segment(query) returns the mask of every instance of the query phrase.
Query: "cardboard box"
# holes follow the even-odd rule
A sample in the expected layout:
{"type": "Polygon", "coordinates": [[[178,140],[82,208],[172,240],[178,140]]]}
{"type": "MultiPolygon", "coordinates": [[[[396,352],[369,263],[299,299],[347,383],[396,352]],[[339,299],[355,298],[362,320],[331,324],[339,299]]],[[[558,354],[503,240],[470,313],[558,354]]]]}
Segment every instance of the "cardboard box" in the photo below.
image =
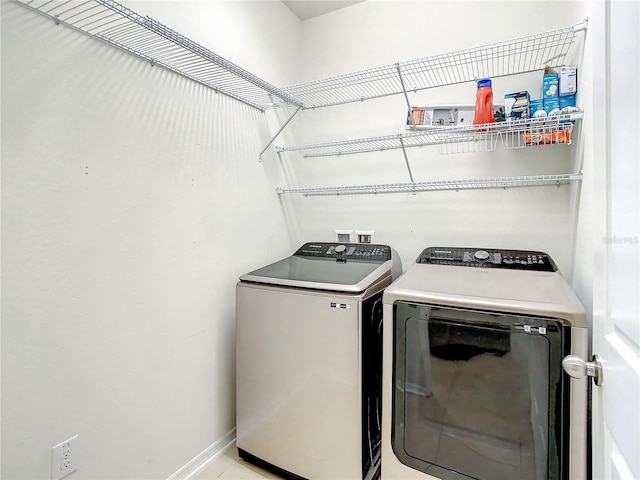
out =
{"type": "Polygon", "coordinates": [[[511,121],[521,119],[525,119],[530,117],[530,98],[528,90],[504,95],[505,101],[505,116],[507,121],[511,121]]]}
{"type": "Polygon", "coordinates": [[[559,107],[561,111],[565,108],[568,107],[575,107],[576,103],[575,102],[575,95],[566,95],[568,96],[563,96],[559,97],[559,107]]]}
{"type": "Polygon", "coordinates": [[[557,97],[553,98],[545,98],[543,102],[545,112],[546,112],[548,116],[551,112],[555,110],[554,114],[559,114],[560,112],[560,104],[559,99],[560,98],[557,97]]]}
{"type": "Polygon", "coordinates": [[[558,97],[559,77],[557,73],[543,74],[543,88],[542,97],[543,99],[552,98],[558,97]]]}
{"type": "Polygon", "coordinates": [[[559,85],[559,96],[575,95],[577,91],[577,66],[564,66],[560,68],[559,85]]]}
{"type": "MultiPolygon", "coordinates": [[[[568,115],[578,110],[575,107],[576,104],[575,99],[575,95],[570,95],[564,96],[559,97],[559,103],[560,113],[563,115],[568,115]]],[[[568,119],[566,120],[561,120],[561,122],[568,122],[572,120],[568,119]]]]}
{"type": "Polygon", "coordinates": [[[533,99],[535,100],[530,100],[530,115],[533,119],[535,112],[539,110],[543,110],[544,112],[544,108],[543,99],[533,99]]]}

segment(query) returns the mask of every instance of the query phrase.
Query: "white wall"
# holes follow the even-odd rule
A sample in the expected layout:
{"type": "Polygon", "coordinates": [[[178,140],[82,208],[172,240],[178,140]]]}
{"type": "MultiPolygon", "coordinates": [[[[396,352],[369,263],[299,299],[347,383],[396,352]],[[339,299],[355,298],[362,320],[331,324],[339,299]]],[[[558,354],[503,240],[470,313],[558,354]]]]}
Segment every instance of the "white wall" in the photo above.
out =
{"type": "MultiPolygon", "coordinates": [[[[292,247],[274,187],[280,175],[276,161],[258,163],[258,154],[270,137],[265,114],[53,22],[12,3],[2,1],[2,479],[50,478],[50,447],[79,433],[80,467],[74,478],[166,478],[235,427],[234,288],[238,275],[290,253],[292,247]]],[[[276,84],[291,83],[290,72],[298,53],[299,21],[279,2],[141,2],[128,5],[196,38],[211,49],[276,84]]]]}
{"type": "MultiPolygon", "coordinates": [[[[332,240],[334,229],[375,230],[375,242],[392,244],[399,251],[406,269],[426,246],[476,246],[533,249],[547,251],[556,260],[564,274],[570,278],[573,270],[573,249],[578,188],[574,186],[503,190],[326,197],[285,196],[289,225],[299,225],[298,244],[307,239],[332,240]]],[[[375,1],[371,0],[305,22],[301,81],[310,80],[491,43],[580,23],[584,16],[580,2],[508,1],[375,1]]],[[[499,144],[496,152],[477,154],[439,155],[437,146],[407,149],[415,181],[463,179],[555,173],[572,173],[580,169],[578,142],[571,146],[540,147],[522,150],[503,150],[499,144]]],[[[389,98],[301,112],[277,142],[282,145],[312,143],[392,134],[403,132],[407,106],[401,94],[389,98]]],[[[295,152],[281,154],[289,173],[288,186],[298,187],[410,182],[401,150],[326,158],[302,158],[295,152]]],[[[474,104],[476,87],[472,81],[456,86],[432,89],[410,94],[411,104],[474,104]]],[[[539,98],[541,77],[540,73],[493,80],[494,98],[499,103],[505,93],[528,89],[534,98],[539,98]]],[[[579,63],[583,34],[567,60],[579,63]]]]}

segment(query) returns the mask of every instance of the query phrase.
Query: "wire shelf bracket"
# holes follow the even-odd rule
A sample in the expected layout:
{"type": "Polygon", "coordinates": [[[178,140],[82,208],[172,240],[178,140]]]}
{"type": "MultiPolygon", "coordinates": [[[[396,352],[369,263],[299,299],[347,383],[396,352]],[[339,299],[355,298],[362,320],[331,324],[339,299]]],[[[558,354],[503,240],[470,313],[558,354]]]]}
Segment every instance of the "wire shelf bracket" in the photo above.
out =
{"type": "Polygon", "coordinates": [[[299,107],[305,106],[302,101],[220,56],[148,16],[143,16],[113,0],[71,0],[63,1],[41,0],[12,0],[16,3],[54,20],[55,24],[62,24],[94,37],[148,61],[153,65],[158,65],[263,111],[285,103],[299,107]]]}
{"type": "Polygon", "coordinates": [[[284,87],[285,91],[304,102],[304,109],[318,108],[365,100],[414,91],[477,80],[481,78],[492,78],[529,72],[562,65],[578,33],[587,29],[587,19],[581,23],[571,26],[478,47],[359,71],[284,87]]]}
{"type": "Polygon", "coordinates": [[[402,137],[400,137],[399,140],[402,150],[405,162],[411,182],[414,183],[414,180],[409,161],[406,151],[406,150],[402,137]]]}
{"type": "Polygon", "coordinates": [[[303,107],[298,106],[294,112],[284,123],[274,135],[271,139],[259,154],[259,162],[263,161],[262,160],[262,156],[271,145],[276,139],[279,135],[293,119],[296,115],[301,109],[303,107]]]}
{"type": "Polygon", "coordinates": [[[450,191],[492,189],[503,189],[524,187],[555,186],[559,187],[573,182],[582,180],[582,172],[577,173],[548,175],[501,177],[476,179],[402,183],[330,187],[294,188],[277,187],[276,191],[278,195],[293,194],[300,194],[304,196],[319,196],[373,194],[404,193],[411,193],[435,191],[450,191]]]}

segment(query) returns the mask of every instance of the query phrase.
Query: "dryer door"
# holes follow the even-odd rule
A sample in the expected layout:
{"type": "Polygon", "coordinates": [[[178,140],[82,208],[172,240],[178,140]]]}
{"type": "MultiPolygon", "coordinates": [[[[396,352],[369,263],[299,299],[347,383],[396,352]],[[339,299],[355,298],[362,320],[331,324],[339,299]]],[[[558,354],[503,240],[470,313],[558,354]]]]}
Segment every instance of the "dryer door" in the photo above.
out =
{"type": "Polygon", "coordinates": [[[556,320],[400,302],[396,307],[394,357],[394,379],[392,443],[395,455],[405,465],[443,479],[514,480],[543,480],[564,478],[566,473],[562,451],[565,445],[565,383],[561,365],[565,344],[562,323],[556,320]]]}

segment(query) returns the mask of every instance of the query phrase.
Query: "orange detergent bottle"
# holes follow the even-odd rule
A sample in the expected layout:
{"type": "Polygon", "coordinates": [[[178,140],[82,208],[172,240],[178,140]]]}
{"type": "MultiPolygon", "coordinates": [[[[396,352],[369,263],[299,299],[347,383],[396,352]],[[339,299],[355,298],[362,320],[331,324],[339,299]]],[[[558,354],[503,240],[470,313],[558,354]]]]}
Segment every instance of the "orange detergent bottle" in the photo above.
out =
{"type": "Polygon", "coordinates": [[[474,118],[473,124],[475,125],[495,122],[493,115],[493,96],[491,79],[480,79],[477,84],[477,91],[474,118]]]}

